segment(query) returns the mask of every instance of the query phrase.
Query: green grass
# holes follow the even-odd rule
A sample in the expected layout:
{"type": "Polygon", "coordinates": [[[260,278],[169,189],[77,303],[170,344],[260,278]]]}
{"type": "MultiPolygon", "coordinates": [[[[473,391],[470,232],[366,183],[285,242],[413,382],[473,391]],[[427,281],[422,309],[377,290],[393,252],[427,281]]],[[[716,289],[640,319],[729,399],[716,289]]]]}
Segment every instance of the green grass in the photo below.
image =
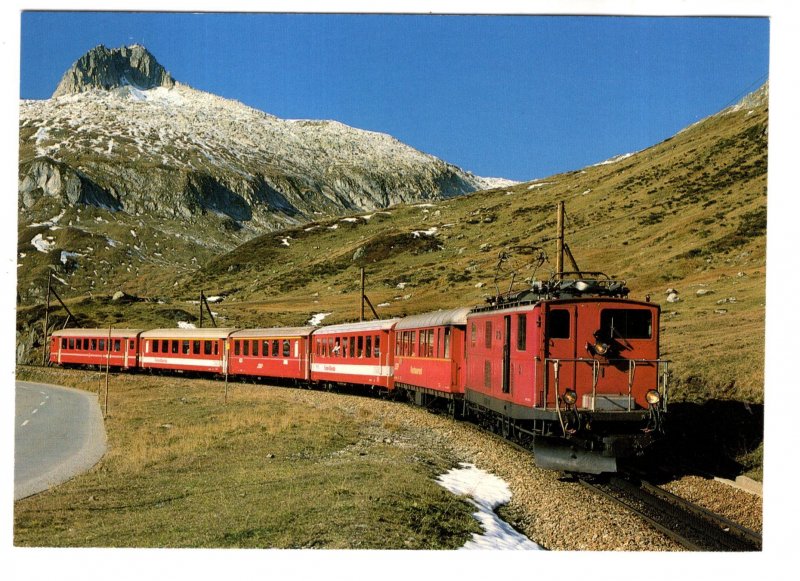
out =
{"type": "MultiPolygon", "coordinates": [[[[468,503],[442,489],[432,478],[456,464],[454,458],[425,444],[425,435],[411,427],[391,420],[358,397],[232,383],[226,405],[222,382],[197,379],[112,375],[107,426],[110,450],[94,469],[54,489],[14,503],[14,543],[18,546],[91,547],[248,547],[352,549],[449,549],[459,547],[479,528],[468,503]]],[[[21,370],[19,378],[61,383],[95,391],[102,374],[77,371],[21,370]]]]}

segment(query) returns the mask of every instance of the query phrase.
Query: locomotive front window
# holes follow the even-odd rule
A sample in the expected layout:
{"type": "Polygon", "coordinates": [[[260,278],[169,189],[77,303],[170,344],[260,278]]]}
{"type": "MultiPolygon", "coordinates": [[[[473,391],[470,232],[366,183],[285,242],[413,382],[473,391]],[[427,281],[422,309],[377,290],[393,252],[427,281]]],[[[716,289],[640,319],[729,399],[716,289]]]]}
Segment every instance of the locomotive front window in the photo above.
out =
{"type": "Polygon", "coordinates": [[[563,310],[552,310],[547,313],[547,325],[549,337],[552,339],[566,339],[570,337],[570,312],[562,309],[563,310]]]}
{"type": "Polygon", "coordinates": [[[600,322],[600,331],[603,337],[629,339],[648,339],[652,338],[652,314],[650,310],[627,309],[605,309],[601,311],[600,322]]]}

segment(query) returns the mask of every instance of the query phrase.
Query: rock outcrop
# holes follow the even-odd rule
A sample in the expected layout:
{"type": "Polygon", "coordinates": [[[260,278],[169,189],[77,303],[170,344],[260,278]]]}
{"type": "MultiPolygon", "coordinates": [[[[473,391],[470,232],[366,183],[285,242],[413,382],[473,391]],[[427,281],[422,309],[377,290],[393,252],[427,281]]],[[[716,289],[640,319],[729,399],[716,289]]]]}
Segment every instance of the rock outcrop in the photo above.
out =
{"type": "Polygon", "coordinates": [[[135,45],[110,50],[101,44],[84,55],[66,72],[52,96],[54,98],[65,95],[74,94],[95,89],[109,90],[121,87],[132,86],[138,89],[149,89],[157,87],[171,87],[175,85],[175,81],[170,75],[142,45],[135,45]]]}

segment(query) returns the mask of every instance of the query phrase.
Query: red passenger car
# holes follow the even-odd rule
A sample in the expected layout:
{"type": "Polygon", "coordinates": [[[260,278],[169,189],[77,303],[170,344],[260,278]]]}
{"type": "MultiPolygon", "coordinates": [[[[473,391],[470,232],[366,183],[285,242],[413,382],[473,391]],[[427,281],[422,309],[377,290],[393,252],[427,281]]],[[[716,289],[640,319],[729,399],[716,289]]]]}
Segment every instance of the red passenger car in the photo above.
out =
{"type": "Polygon", "coordinates": [[[395,351],[394,374],[395,387],[404,389],[414,394],[415,402],[423,406],[432,398],[444,398],[452,403],[463,396],[465,375],[464,354],[465,331],[469,307],[421,314],[404,318],[395,327],[395,351]]]}
{"type": "Polygon", "coordinates": [[[400,319],[391,319],[329,326],[314,331],[312,338],[312,353],[311,376],[312,381],[319,382],[372,385],[393,390],[393,361],[394,327],[400,319]]]}
{"type": "Polygon", "coordinates": [[[197,371],[213,373],[225,373],[227,366],[226,340],[235,329],[230,328],[172,329],[157,329],[141,333],[140,368],[176,370],[181,371],[197,371]]]}
{"type": "Polygon", "coordinates": [[[50,362],[63,365],[68,364],[109,366],[125,369],[136,367],[139,349],[139,336],[142,330],[136,329],[65,329],[52,332],[50,343],[50,362]]]}
{"type": "Polygon", "coordinates": [[[297,327],[293,328],[273,328],[244,330],[235,332],[230,335],[229,374],[271,378],[282,378],[304,380],[310,379],[309,364],[309,351],[310,337],[315,327],[297,327]]]}
{"type": "Polygon", "coordinates": [[[538,292],[532,291],[511,301],[474,311],[467,318],[467,370],[465,398],[475,414],[495,422],[502,432],[534,436],[534,447],[537,463],[545,467],[586,471],[615,471],[615,458],[637,454],[650,444],[656,432],[660,430],[660,414],[666,389],[666,362],[659,359],[659,306],[623,298],[627,291],[621,283],[591,280],[558,282],[551,288],[538,292]],[[573,447],[569,454],[551,453],[550,443],[565,443],[573,447]]]}

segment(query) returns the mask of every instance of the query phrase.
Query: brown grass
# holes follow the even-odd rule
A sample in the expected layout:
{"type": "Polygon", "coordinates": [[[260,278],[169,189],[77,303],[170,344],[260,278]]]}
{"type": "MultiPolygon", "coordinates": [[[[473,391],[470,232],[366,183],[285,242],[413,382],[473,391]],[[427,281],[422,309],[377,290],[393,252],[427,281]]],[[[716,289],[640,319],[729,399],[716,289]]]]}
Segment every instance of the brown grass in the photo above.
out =
{"type": "MultiPolygon", "coordinates": [[[[456,548],[478,529],[470,505],[446,492],[432,478],[455,463],[446,453],[425,445],[425,436],[402,424],[384,420],[379,414],[354,404],[360,397],[231,383],[228,403],[224,404],[224,384],[218,381],[134,375],[113,375],[107,425],[110,451],[91,471],[53,489],[15,503],[14,544],[20,546],[365,548],[456,548]]],[[[93,372],[50,370],[20,370],[19,377],[96,390],[99,375],[93,372]]]]}

